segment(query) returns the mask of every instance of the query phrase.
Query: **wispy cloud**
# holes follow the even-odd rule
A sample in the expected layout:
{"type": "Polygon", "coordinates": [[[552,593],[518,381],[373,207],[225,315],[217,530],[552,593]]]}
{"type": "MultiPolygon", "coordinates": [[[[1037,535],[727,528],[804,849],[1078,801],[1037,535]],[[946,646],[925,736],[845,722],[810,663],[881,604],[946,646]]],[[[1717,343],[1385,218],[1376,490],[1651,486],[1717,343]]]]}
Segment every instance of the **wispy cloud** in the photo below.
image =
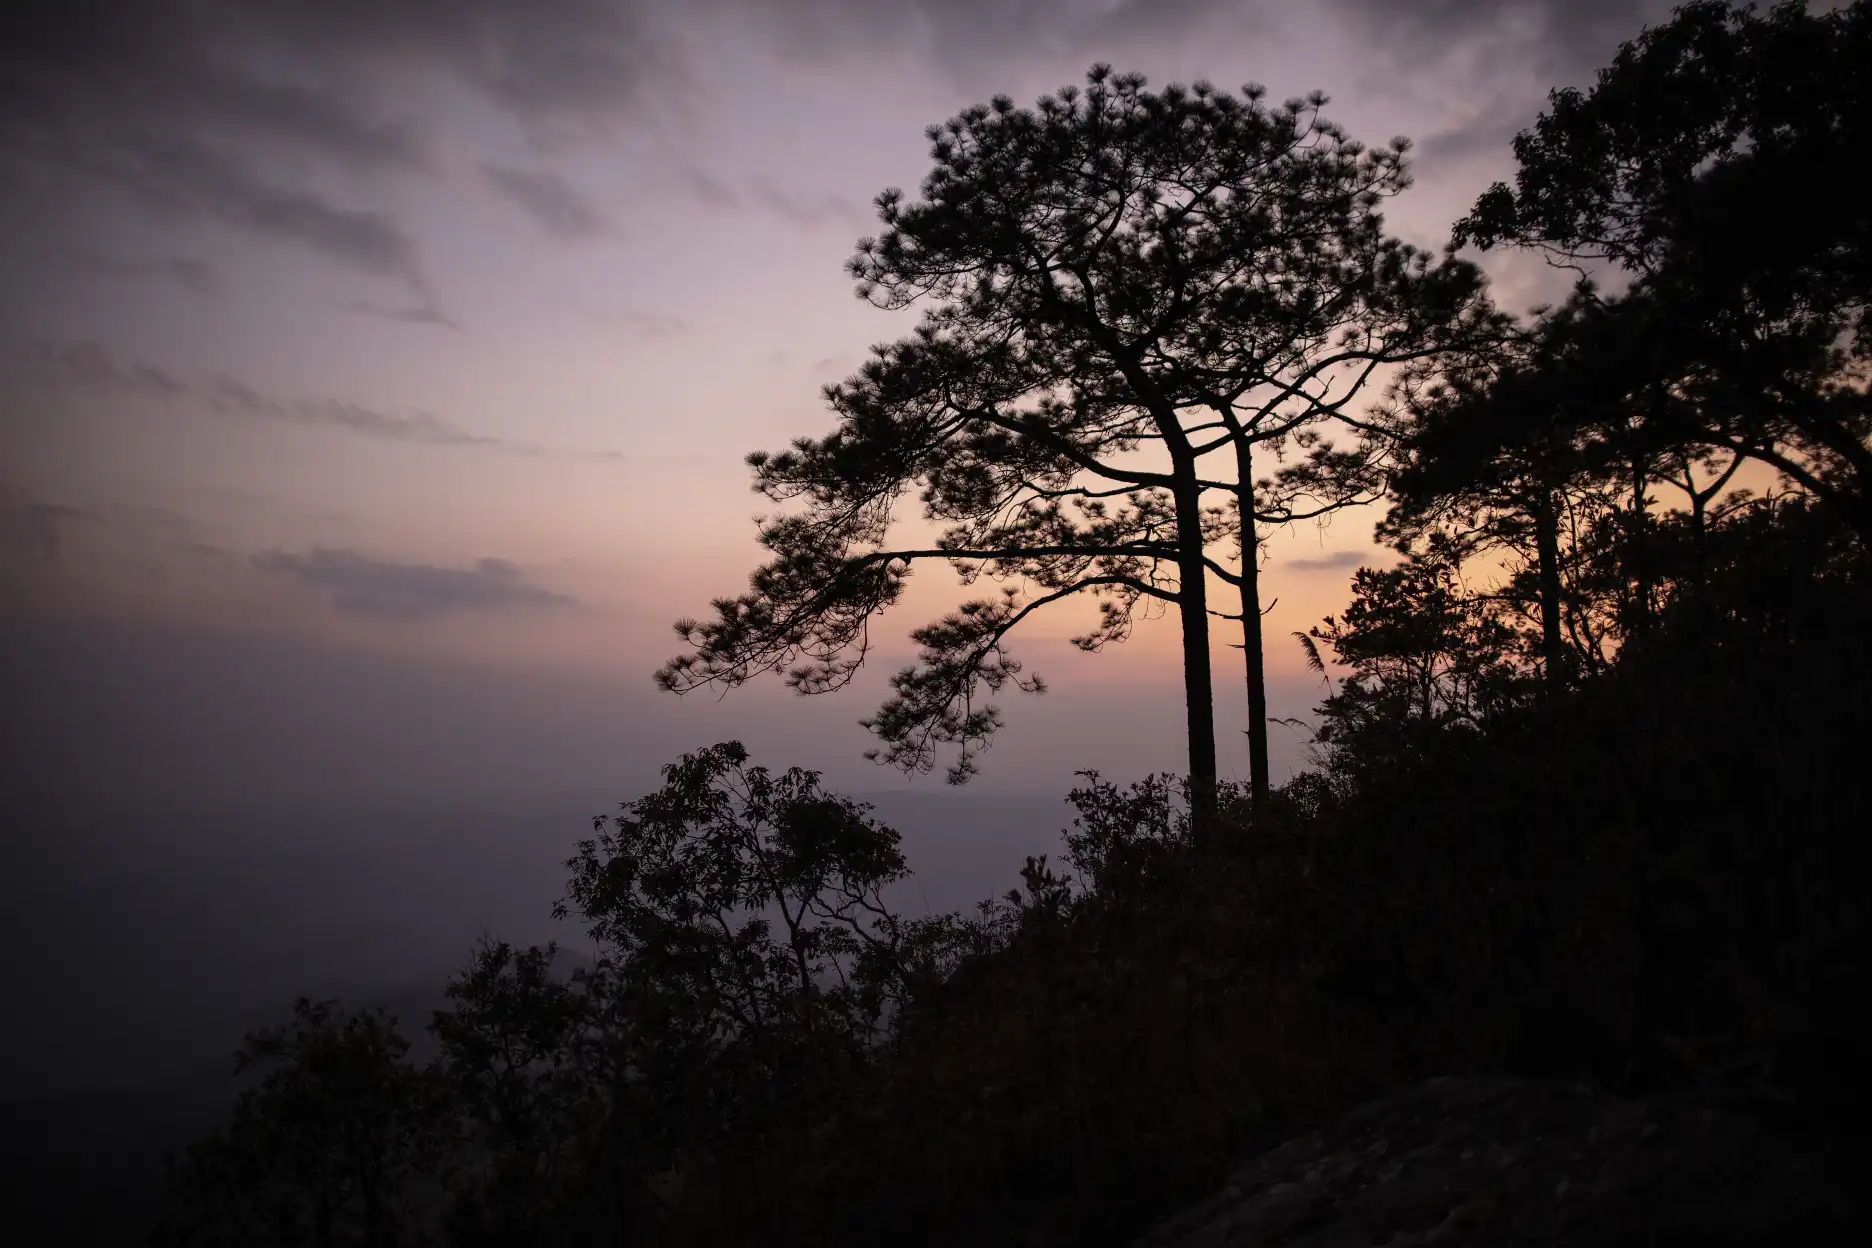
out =
{"type": "Polygon", "coordinates": [[[668,167],[678,190],[703,206],[726,211],[755,212],[803,229],[835,226],[861,231],[875,227],[875,212],[864,202],[833,194],[807,194],[784,188],[764,177],[734,184],[683,156],[674,156],[668,167]]]}
{"type": "MultiPolygon", "coordinates": [[[[1033,58],[1120,56],[1151,41],[1224,31],[1237,41],[1277,12],[1272,0],[630,0],[386,0],[373,4],[304,0],[91,0],[83,4],[27,0],[0,7],[0,156],[67,170],[411,286],[430,307],[418,246],[380,188],[386,178],[448,176],[432,131],[452,123],[429,104],[433,83],[471,93],[511,118],[541,152],[686,110],[706,77],[691,60],[699,21],[745,32],[764,49],[831,68],[891,55],[970,80],[1033,58]]],[[[1359,24],[1373,44],[1420,61],[1460,48],[1512,43],[1517,55],[1492,59],[1514,73],[1596,64],[1616,40],[1670,7],[1668,0],[1334,0],[1325,11],[1359,24]]],[[[693,168],[683,175],[691,194],[705,202],[756,209],[799,224],[846,226],[869,215],[864,206],[771,185],[735,185],[693,168]]],[[[486,175],[494,187],[557,237],[588,237],[604,219],[551,170],[491,165],[486,175]]]]}
{"type": "Polygon", "coordinates": [[[172,256],[141,260],[133,260],[87,251],[77,257],[79,271],[92,275],[130,281],[157,281],[168,282],[197,295],[207,296],[217,293],[220,284],[218,270],[210,261],[198,257],[172,256]]]}
{"type": "Polygon", "coordinates": [[[279,550],[254,555],[253,562],[262,571],[284,576],[326,593],[333,607],[343,613],[398,622],[416,622],[447,615],[498,610],[555,608],[572,605],[576,600],[533,583],[515,563],[487,557],[463,568],[375,559],[354,551],[319,547],[303,555],[279,550]]]}
{"type": "Polygon", "coordinates": [[[253,165],[233,154],[188,137],[168,138],[137,134],[79,155],[76,159],[95,170],[111,174],[141,198],[167,207],[198,213],[253,234],[301,247],[366,275],[395,277],[427,303],[433,302],[415,237],[387,211],[338,204],[312,188],[262,176],[253,165]]]}
{"type": "Polygon", "coordinates": [[[194,381],[147,362],[120,362],[106,348],[94,342],[35,344],[30,357],[42,375],[59,384],[153,401],[186,403],[241,421],[328,429],[381,441],[441,447],[475,447],[524,454],[566,454],[598,460],[619,461],[626,457],[615,451],[559,451],[473,432],[426,412],[392,413],[364,404],[338,398],[284,398],[267,393],[237,377],[220,372],[194,381]]]}
{"type": "Polygon", "coordinates": [[[739,24],[756,28],[763,43],[789,59],[818,67],[895,58],[933,68],[956,83],[978,84],[985,74],[998,74],[1025,58],[1111,59],[1113,48],[1142,41],[1174,40],[1218,28],[1235,34],[1264,27],[1263,5],[1248,0],[994,0],[719,0],[716,6],[730,10],[739,24]]]}
{"type": "Polygon", "coordinates": [[[1428,135],[1415,145],[1415,155],[1419,163],[1456,164],[1473,159],[1489,157],[1501,159],[1510,151],[1514,136],[1533,121],[1533,114],[1522,115],[1507,101],[1499,101],[1496,107],[1479,113],[1463,122],[1428,135]]]}
{"type": "Polygon", "coordinates": [[[229,374],[216,374],[198,381],[186,379],[148,362],[119,362],[107,349],[93,341],[61,344],[36,344],[34,355],[43,372],[57,382],[93,390],[167,402],[188,402],[222,415],[249,422],[324,427],[379,440],[442,446],[476,446],[527,451],[540,450],[467,431],[429,413],[404,414],[385,412],[359,403],[329,398],[283,398],[272,396],[229,374]]]}
{"type": "Polygon", "coordinates": [[[399,323],[427,325],[450,329],[460,329],[459,323],[429,302],[406,305],[386,305],[363,300],[349,302],[343,305],[345,311],[399,323]]]}
{"type": "Polygon", "coordinates": [[[678,187],[691,198],[710,207],[730,209],[741,207],[742,202],[740,194],[727,183],[706,169],[685,158],[678,158],[671,165],[678,187]]]}
{"type": "Polygon", "coordinates": [[[666,338],[688,333],[689,325],[679,317],[659,313],[639,311],[626,311],[611,313],[593,313],[593,319],[601,323],[618,325],[639,336],[647,338],[666,338]]]}
{"type": "Polygon", "coordinates": [[[1598,64],[1621,41],[1636,34],[1645,21],[1667,14],[1674,0],[1419,0],[1409,4],[1392,0],[1333,0],[1333,7],[1381,35],[1396,53],[1417,63],[1478,46],[1514,46],[1513,68],[1520,71],[1536,66],[1545,74],[1567,76],[1598,64]]]}
{"type": "Polygon", "coordinates": [[[1341,550],[1320,555],[1282,560],[1279,566],[1290,571],[1307,572],[1338,570],[1356,568],[1369,563],[1375,551],[1341,550]]]}
{"type": "Polygon", "coordinates": [[[837,226],[859,231],[876,228],[875,212],[866,204],[834,195],[803,195],[786,191],[768,182],[755,182],[748,189],[745,200],[752,206],[793,225],[809,228],[837,226]]]}
{"type": "Polygon", "coordinates": [[[66,506],[35,501],[10,502],[0,500],[0,562],[36,565],[57,565],[62,561],[65,525],[92,519],[90,513],[66,506]]]}
{"type": "MultiPolygon", "coordinates": [[[[680,96],[685,63],[647,12],[666,0],[405,0],[337,5],[326,0],[91,0],[83,5],[26,0],[0,7],[0,156],[23,166],[71,171],[152,201],[298,246],[348,266],[404,282],[432,307],[414,239],[375,188],[384,176],[433,176],[445,171],[432,157],[429,127],[440,119],[421,105],[425,81],[467,89],[505,112],[539,143],[578,134],[600,135],[680,96]],[[334,184],[365,203],[332,198],[334,184]]],[[[559,228],[574,219],[559,211],[559,228]]]]}
{"type": "Polygon", "coordinates": [[[496,164],[483,164],[482,172],[490,186],[546,232],[562,240],[575,241],[600,235],[608,229],[608,220],[563,177],[550,171],[524,169],[496,164]]]}
{"type": "Polygon", "coordinates": [[[237,378],[219,373],[189,393],[215,412],[253,421],[271,421],[329,427],[375,439],[443,446],[512,447],[503,440],[466,431],[428,413],[397,414],[338,399],[280,399],[263,393],[237,378]]]}

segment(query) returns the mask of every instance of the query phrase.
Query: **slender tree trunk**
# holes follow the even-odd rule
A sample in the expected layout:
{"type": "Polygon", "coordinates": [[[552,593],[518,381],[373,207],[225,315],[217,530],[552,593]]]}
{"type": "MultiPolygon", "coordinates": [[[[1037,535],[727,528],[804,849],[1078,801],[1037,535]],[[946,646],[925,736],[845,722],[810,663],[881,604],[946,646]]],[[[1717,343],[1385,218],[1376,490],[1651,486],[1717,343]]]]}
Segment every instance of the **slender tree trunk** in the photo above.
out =
{"type": "MultiPolygon", "coordinates": [[[[1691,508],[1691,517],[1698,586],[1707,589],[1709,577],[1709,543],[1707,513],[1708,499],[1693,488],[1690,492],[1691,508]]],[[[1694,480],[1686,476],[1694,487],[1694,480]]]]}
{"type": "Polygon", "coordinates": [[[1199,490],[1192,481],[1176,489],[1175,498],[1178,526],[1179,607],[1182,637],[1189,766],[1193,828],[1199,838],[1214,832],[1217,796],[1217,763],[1211,659],[1209,649],[1208,615],[1199,490]]]}
{"type": "Polygon", "coordinates": [[[1565,666],[1558,538],[1558,517],[1553,492],[1543,486],[1537,488],[1534,511],[1537,558],[1537,570],[1541,608],[1542,638],[1542,654],[1545,682],[1549,692],[1559,690],[1565,666]]]}
{"type": "Polygon", "coordinates": [[[1251,443],[1237,439],[1236,452],[1242,553],[1240,598],[1247,699],[1251,790],[1251,813],[1257,821],[1263,814],[1272,787],[1268,751],[1268,712],[1264,662],[1263,624],[1258,583],[1258,535],[1254,518],[1255,506],[1251,443]]]}
{"type": "Polygon", "coordinates": [[[1648,483],[1648,471],[1645,457],[1641,451],[1634,451],[1630,467],[1632,492],[1631,519],[1632,562],[1635,584],[1633,589],[1634,609],[1630,630],[1635,632],[1646,630],[1651,622],[1653,590],[1648,521],[1645,500],[1648,483]]]}

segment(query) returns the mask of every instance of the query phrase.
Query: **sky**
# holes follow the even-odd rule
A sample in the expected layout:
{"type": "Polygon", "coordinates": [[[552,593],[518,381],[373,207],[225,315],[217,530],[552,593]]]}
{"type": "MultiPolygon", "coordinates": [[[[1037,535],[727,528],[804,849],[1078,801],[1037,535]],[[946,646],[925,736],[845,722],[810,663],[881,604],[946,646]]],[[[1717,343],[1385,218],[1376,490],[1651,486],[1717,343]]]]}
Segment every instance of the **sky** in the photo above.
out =
{"type": "MultiPolygon", "coordinates": [[[[1580,84],[1664,5],[1633,0],[1322,0],[766,0],[12,0],[0,9],[0,932],[6,946],[0,1098],[129,1083],[219,1062],[237,1034],[298,993],[431,994],[478,931],[543,940],[564,856],[593,813],[645,792],[680,752],[738,737],[763,764],[817,768],[904,830],[918,906],[949,909],[1011,884],[1022,856],[1056,849],[1062,797],[1082,767],[1122,780],[1183,763],[1177,633],[1161,620],[1102,656],[1071,649],[1076,617],[1040,617],[1012,647],[1051,692],[1003,697],[1007,722],[966,797],[865,763],[863,718],[911,649],[905,635],[959,598],[945,570],[920,570],[857,688],[804,700],[765,680],[720,698],[657,692],[650,674],[678,648],[670,624],[741,588],[759,557],[745,455],[832,427],[819,393],[916,321],[857,300],[844,268],[885,187],[915,188],[930,166],[923,128],[1000,92],[1026,103],[1105,62],[1153,82],[1264,83],[1275,100],[1325,90],[1329,116],[1368,145],[1410,135],[1417,184],[1386,210],[1396,234],[1433,250],[1482,189],[1512,171],[1509,143],[1555,85],[1580,84]]],[[[1354,568],[1383,561],[1364,513],[1271,536],[1264,579],[1273,713],[1303,718],[1323,691],[1289,636],[1343,606],[1354,568]]],[[[1214,644],[1224,770],[1246,771],[1240,657],[1219,629],[1214,644]]],[[[1484,256],[1499,302],[1517,310],[1556,297],[1567,280],[1524,256],[1484,256]]],[[[1306,764],[1305,730],[1277,726],[1271,744],[1277,775],[1306,764]]]]}
{"type": "MultiPolygon", "coordinates": [[[[842,696],[800,701],[768,682],[720,698],[659,694],[649,675],[678,648],[669,624],[742,587],[758,556],[744,454],[831,427],[818,392],[915,321],[856,300],[843,267],[885,187],[914,188],[929,166],[923,127],[1000,92],[1026,103],[1102,62],[1164,82],[1264,83],[1275,100],[1324,89],[1331,117],[1368,144],[1412,136],[1416,184],[1386,214],[1395,233],[1434,249],[1481,189],[1512,171],[1509,143],[1555,85],[1579,84],[1665,6],[1636,0],[1334,0],[1308,5],[1201,0],[23,0],[0,15],[0,623],[7,787],[29,803],[90,809],[504,808],[629,797],[681,750],[739,736],[765,763],[809,766],[860,792],[905,783],[859,758],[884,677],[910,652],[904,634],[957,599],[946,571],[921,571],[867,679],[842,696]]],[[[1067,618],[1038,622],[1014,647],[1053,692],[1005,699],[1008,723],[976,782],[988,793],[1060,794],[1078,766],[1122,776],[1177,766],[1182,756],[1175,630],[1165,621],[1100,657],[1076,654],[1067,618]]],[[[1275,534],[1267,555],[1269,664],[1277,715],[1304,715],[1321,691],[1286,638],[1342,606],[1352,569],[1376,561],[1368,514],[1275,534]]],[[[1554,297],[1564,280],[1527,257],[1489,256],[1499,302],[1517,309],[1554,297]]],[[[1245,769],[1238,656],[1215,638],[1226,770],[1245,769]]],[[[1276,730],[1279,769],[1304,763],[1304,734],[1276,730]]]]}

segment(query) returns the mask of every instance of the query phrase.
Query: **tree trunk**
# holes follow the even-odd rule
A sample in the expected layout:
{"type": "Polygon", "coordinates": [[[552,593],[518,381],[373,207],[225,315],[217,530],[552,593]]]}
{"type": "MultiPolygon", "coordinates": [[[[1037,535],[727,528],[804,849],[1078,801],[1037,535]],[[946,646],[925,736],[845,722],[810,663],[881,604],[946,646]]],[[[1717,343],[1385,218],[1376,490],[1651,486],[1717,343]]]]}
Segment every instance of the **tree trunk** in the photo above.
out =
{"type": "Polygon", "coordinates": [[[1241,531],[1241,617],[1248,711],[1248,729],[1251,788],[1251,815],[1258,821],[1264,813],[1272,785],[1268,753],[1268,712],[1264,662],[1262,620],[1258,579],[1258,536],[1255,522],[1252,446],[1240,439],[1235,443],[1238,477],[1237,493],[1241,531]]]}
{"type": "Polygon", "coordinates": [[[1545,682],[1549,692],[1560,689],[1565,664],[1558,540],[1558,517],[1553,491],[1538,486],[1534,509],[1537,555],[1537,569],[1541,607],[1542,639],[1542,654],[1545,682]]]}
{"type": "Polygon", "coordinates": [[[1642,451],[1634,451],[1630,465],[1632,497],[1631,506],[1631,561],[1635,583],[1633,589],[1634,613],[1628,629],[1632,632],[1645,632],[1651,623],[1654,593],[1653,589],[1648,517],[1645,502],[1648,485],[1648,470],[1646,458],[1642,451]]]}
{"type": "Polygon", "coordinates": [[[1710,558],[1707,513],[1708,499],[1693,488],[1690,492],[1691,508],[1690,513],[1698,587],[1707,590],[1709,579],[1709,566],[1710,558]]]}
{"type": "Polygon", "coordinates": [[[1193,481],[1179,486],[1175,493],[1178,527],[1179,608],[1182,636],[1188,749],[1193,831],[1200,838],[1213,834],[1217,799],[1217,767],[1211,660],[1209,649],[1208,615],[1199,490],[1193,481]]]}

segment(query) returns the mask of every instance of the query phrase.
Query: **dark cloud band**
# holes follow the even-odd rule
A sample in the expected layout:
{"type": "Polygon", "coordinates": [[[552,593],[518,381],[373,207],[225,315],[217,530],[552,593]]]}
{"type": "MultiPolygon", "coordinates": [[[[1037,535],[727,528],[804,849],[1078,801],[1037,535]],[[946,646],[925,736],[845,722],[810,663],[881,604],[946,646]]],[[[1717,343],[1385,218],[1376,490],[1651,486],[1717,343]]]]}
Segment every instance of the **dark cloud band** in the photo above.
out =
{"type": "MultiPolygon", "coordinates": [[[[327,397],[282,397],[269,394],[237,377],[222,372],[193,380],[144,361],[121,361],[99,343],[83,342],[33,344],[26,358],[30,376],[48,383],[102,394],[165,403],[186,403],[222,416],[251,423],[321,428],[374,440],[444,448],[477,448],[531,456],[558,455],[611,463],[624,462],[627,457],[619,451],[554,448],[478,434],[432,414],[389,412],[350,400],[327,397]]],[[[371,310],[383,315],[406,316],[414,314],[371,310]]]]}
{"type": "Polygon", "coordinates": [[[386,412],[353,402],[329,398],[282,398],[270,395],[233,376],[221,373],[199,381],[184,379],[163,368],[144,362],[120,362],[105,347],[93,342],[36,345],[31,357],[42,375],[55,382],[96,391],[162,402],[187,402],[228,417],[248,421],[328,428],[377,440],[452,447],[482,447],[534,452],[540,449],[466,431],[438,417],[425,413],[403,414],[386,412]]]}
{"type": "MultiPolygon", "coordinates": [[[[213,219],[406,285],[424,308],[434,308],[416,240],[383,203],[346,202],[373,195],[372,180],[388,173],[431,170],[430,139],[415,101],[425,78],[465,88],[507,112],[535,137],[604,130],[632,116],[681,73],[676,58],[644,20],[645,4],[622,0],[17,0],[0,8],[0,163],[35,176],[49,169],[114,186],[145,203],[213,219]],[[346,198],[335,198],[320,167],[340,172],[346,198]]],[[[498,184],[560,235],[588,233],[597,218],[545,175],[498,184]]]]}
{"type": "Polygon", "coordinates": [[[483,173],[491,187],[550,235],[567,240],[583,239],[603,233],[608,224],[604,216],[561,176],[553,172],[524,169],[495,164],[484,164],[483,173]]]}
{"type": "Polygon", "coordinates": [[[349,550],[317,548],[305,554],[275,551],[253,556],[255,565],[265,571],[285,576],[325,592],[334,608],[344,613],[399,622],[417,622],[446,615],[518,608],[552,608],[573,605],[574,599],[534,584],[516,565],[501,559],[483,558],[468,568],[382,561],[349,550]]]}
{"type": "Polygon", "coordinates": [[[1300,572],[1330,571],[1356,568],[1369,562],[1374,552],[1351,550],[1340,550],[1317,556],[1294,558],[1281,561],[1281,566],[1286,570],[1300,572]]]}

